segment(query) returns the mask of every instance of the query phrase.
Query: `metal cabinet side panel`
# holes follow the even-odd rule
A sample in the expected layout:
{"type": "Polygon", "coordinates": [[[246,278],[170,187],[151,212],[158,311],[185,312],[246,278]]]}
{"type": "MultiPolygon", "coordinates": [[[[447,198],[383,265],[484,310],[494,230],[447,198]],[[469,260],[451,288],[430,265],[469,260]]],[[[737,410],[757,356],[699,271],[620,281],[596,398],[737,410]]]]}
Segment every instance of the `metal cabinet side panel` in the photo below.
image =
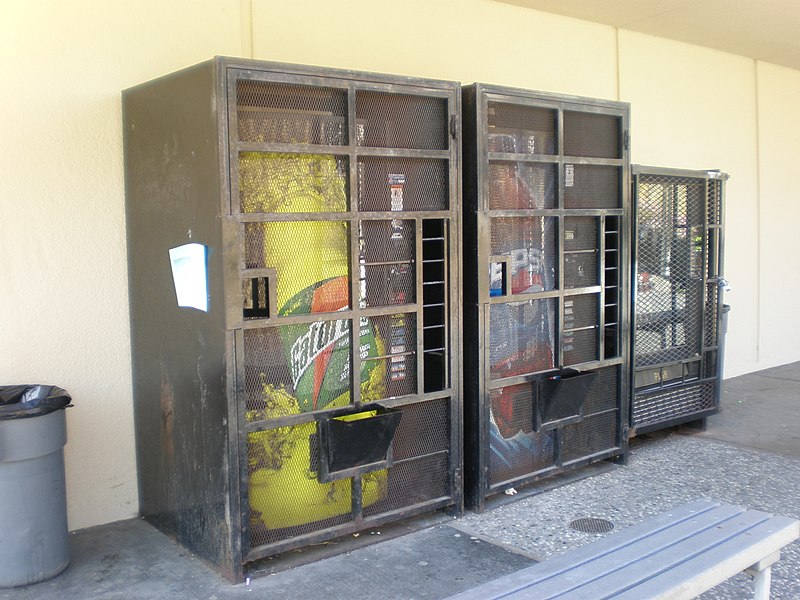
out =
{"type": "Polygon", "coordinates": [[[224,323],[223,257],[220,191],[223,187],[224,172],[219,143],[220,114],[224,114],[215,91],[218,81],[218,61],[208,62],[124,91],[123,105],[127,230],[135,424],[139,481],[140,511],[150,522],[217,567],[232,580],[241,576],[237,537],[231,528],[238,503],[230,494],[231,464],[229,432],[230,342],[224,323]],[[177,307],[168,253],[169,249],[192,241],[206,245],[208,250],[209,312],[177,307]]]}

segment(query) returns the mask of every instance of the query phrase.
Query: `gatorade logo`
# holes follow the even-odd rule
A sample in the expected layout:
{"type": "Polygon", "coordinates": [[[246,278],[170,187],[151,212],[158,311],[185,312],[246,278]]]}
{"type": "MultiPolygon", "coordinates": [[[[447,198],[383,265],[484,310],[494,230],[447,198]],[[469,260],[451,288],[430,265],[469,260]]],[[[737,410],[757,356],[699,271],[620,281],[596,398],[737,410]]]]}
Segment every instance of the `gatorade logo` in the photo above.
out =
{"type": "Polygon", "coordinates": [[[325,350],[350,333],[347,321],[337,320],[338,321],[315,322],[310,324],[308,331],[296,339],[290,350],[291,362],[290,366],[292,373],[293,382],[296,388],[298,383],[305,373],[325,350]]]}

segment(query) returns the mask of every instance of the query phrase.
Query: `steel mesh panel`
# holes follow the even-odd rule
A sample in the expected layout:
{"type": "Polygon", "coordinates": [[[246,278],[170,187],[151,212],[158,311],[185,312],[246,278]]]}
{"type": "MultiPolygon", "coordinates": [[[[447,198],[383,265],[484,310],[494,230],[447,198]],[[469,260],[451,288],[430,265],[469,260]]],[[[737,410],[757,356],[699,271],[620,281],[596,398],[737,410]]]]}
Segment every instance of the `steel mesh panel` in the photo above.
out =
{"type": "Polygon", "coordinates": [[[531,383],[527,383],[490,390],[489,397],[489,410],[490,422],[503,439],[510,439],[520,432],[529,433],[533,431],[534,425],[534,397],[533,390],[535,386],[531,383]]]}
{"type": "Polygon", "coordinates": [[[717,363],[719,352],[716,350],[705,352],[705,370],[704,377],[709,378],[716,378],[721,376],[717,371],[717,363]]]}
{"type": "Polygon", "coordinates": [[[599,294],[582,295],[565,297],[563,302],[564,310],[563,322],[565,330],[569,330],[586,327],[597,327],[599,324],[599,294]]]}
{"type": "Polygon", "coordinates": [[[321,212],[343,212],[348,210],[348,158],[324,154],[300,154],[243,152],[239,156],[239,181],[240,211],[244,213],[264,212],[271,213],[321,212]]]}
{"type": "Polygon", "coordinates": [[[705,307],[705,312],[704,316],[705,322],[704,326],[705,330],[705,347],[717,346],[719,344],[718,327],[718,287],[716,283],[708,283],[707,288],[705,307]]]}
{"type": "Polygon", "coordinates": [[[597,328],[590,329],[573,331],[564,331],[562,336],[563,342],[562,348],[563,352],[563,365],[572,365],[599,360],[597,334],[597,328]]]}
{"type": "Polygon", "coordinates": [[[420,211],[447,210],[449,205],[449,174],[447,161],[433,159],[382,157],[369,157],[363,156],[358,158],[358,209],[364,211],[420,211]]]}
{"type": "Polygon", "coordinates": [[[564,155],[573,156],[616,159],[622,157],[622,146],[620,142],[621,120],[619,116],[579,112],[565,111],[563,115],[564,149],[564,155]]]}
{"type": "Polygon", "coordinates": [[[489,401],[490,407],[489,440],[489,477],[490,485],[518,477],[522,477],[553,466],[555,459],[553,437],[553,432],[533,432],[534,410],[533,385],[528,383],[491,390],[489,401]]]}
{"type": "Polygon", "coordinates": [[[707,216],[709,225],[722,225],[722,182],[717,180],[708,180],[707,201],[707,216]]]}
{"type": "Polygon", "coordinates": [[[563,246],[565,251],[594,250],[598,248],[598,219],[595,217],[565,217],[564,222],[563,246]]]}
{"type": "MultiPolygon", "coordinates": [[[[415,393],[417,389],[416,364],[416,319],[413,313],[371,317],[371,322],[378,348],[378,358],[364,358],[364,365],[371,373],[371,383],[375,390],[380,390],[384,397],[392,397],[415,393]]],[[[377,395],[369,400],[381,399],[377,395]]]]}
{"type": "Polygon", "coordinates": [[[551,298],[531,300],[524,302],[490,305],[489,344],[490,378],[496,379],[547,370],[554,367],[556,300],[551,298]]]}
{"type": "Polygon", "coordinates": [[[620,407],[619,406],[619,371],[618,367],[613,366],[603,368],[596,371],[597,375],[588,393],[583,408],[583,413],[584,417],[620,407]]]}
{"type": "MultiPolygon", "coordinates": [[[[496,217],[491,219],[491,256],[509,256],[508,270],[509,286],[511,294],[530,293],[554,289],[556,280],[556,217],[496,217]]],[[[492,273],[490,278],[497,279],[497,273],[492,273]]]]}
{"type": "Polygon", "coordinates": [[[415,302],[416,287],[414,266],[415,238],[415,221],[405,220],[390,220],[370,221],[364,220],[359,223],[360,235],[360,299],[363,306],[388,306],[415,302]]]}
{"type": "Polygon", "coordinates": [[[410,149],[447,149],[449,145],[447,100],[442,98],[364,91],[356,91],[356,143],[360,146],[410,149]]]}
{"type": "Polygon", "coordinates": [[[555,208],[556,198],[557,166],[548,164],[536,164],[524,162],[498,161],[490,161],[488,173],[489,197],[489,209],[495,210],[542,209],[555,208]]]}
{"type": "Polygon", "coordinates": [[[564,207],[568,209],[599,209],[622,208],[621,185],[621,168],[612,166],[576,164],[574,165],[565,165],[564,192],[564,207]]]}
{"type": "Polygon", "coordinates": [[[587,457],[597,453],[613,449],[618,446],[618,416],[616,411],[612,411],[585,418],[576,423],[565,426],[562,430],[562,451],[561,458],[563,463],[587,457]]]}
{"type": "MultiPolygon", "coordinates": [[[[248,422],[287,416],[329,407],[347,405],[350,400],[350,351],[351,337],[349,320],[335,320],[262,329],[247,329],[243,331],[243,358],[245,377],[246,415],[248,422]]],[[[372,356],[377,353],[375,336],[369,323],[361,330],[361,343],[371,349],[372,356]]],[[[371,365],[362,365],[362,377],[372,374],[371,365]]],[[[382,371],[377,367],[373,378],[381,380],[382,371]]]]}
{"type": "Polygon", "coordinates": [[[703,181],[692,178],[665,176],[641,175],[638,186],[637,293],[636,300],[635,351],[637,366],[678,361],[697,355],[700,350],[702,330],[704,254],[705,238],[703,225],[705,196],[703,181]]]}
{"type": "Polygon", "coordinates": [[[504,152],[534,154],[555,154],[557,112],[552,109],[494,102],[490,102],[488,106],[488,152],[504,152]]]}
{"type": "MultiPolygon", "coordinates": [[[[303,425],[284,427],[248,434],[247,438],[248,464],[248,495],[250,515],[250,546],[254,547],[303,535],[348,522],[352,519],[352,486],[350,478],[324,484],[316,480],[316,463],[312,461],[312,436],[316,435],[316,423],[308,423],[303,425]]],[[[374,502],[380,495],[379,482],[371,488],[364,490],[365,501],[369,496],[374,502]]]]}
{"type": "Polygon", "coordinates": [[[341,221],[298,221],[294,222],[261,222],[245,223],[245,261],[248,268],[275,267],[277,274],[275,285],[279,315],[291,315],[338,311],[349,306],[349,224],[341,221]]]}
{"type": "Polygon", "coordinates": [[[564,286],[567,288],[574,288],[594,286],[599,284],[599,268],[596,251],[572,253],[565,252],[564,257],[564,286]]]}
{"type": "Polygon", "coordinates": [[[632,414],[634,426],[642,426],[671,420],[689,416],[715,408],[714,384],[710,383],[684,386],[655,393],[645,394],[636,394],[633,401],[632,414]]]}
{"type": "Polygon", "coordinates": [[[448,454],[444,452],[393,465],[388,471],[387,490],[384,499],[363,509],[364,516],[368,517],[420,504],[427,501],[450,496],[450,477],[448,464],[449,460],[448,454]]]}
{"type": "Polygon", "coordinates": [[[450,432],[449,426],[450,420],[450,400],[446,398],[412,404],[401,407],[403,415],[392,444],[393,458],[397,461],[445,451],[449,448],[450,432]]]}
{"type": "Polygon", "coordinates": [[[331,145],[347,144],[346,133],[347,96],[345,91],[319,87],[258,81],[238,80],[237,85],[237,108],[238,140],[249,142],[326,144],[331,145]]]}

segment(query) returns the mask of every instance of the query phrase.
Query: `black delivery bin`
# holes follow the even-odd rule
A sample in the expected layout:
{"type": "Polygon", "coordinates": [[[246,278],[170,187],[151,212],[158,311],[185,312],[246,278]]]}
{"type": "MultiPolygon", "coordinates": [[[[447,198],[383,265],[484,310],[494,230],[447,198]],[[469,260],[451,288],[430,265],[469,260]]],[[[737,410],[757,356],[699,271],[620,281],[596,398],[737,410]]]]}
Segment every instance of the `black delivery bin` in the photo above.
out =
{"type": "Polygon", "coordinates": [[[63,571],[69,562],[69,554],[63,450],[66,440],[65,408],[70,404],[70,396],[61,388],[45,385],[16,385],[12,386],[0,386],[0,588],[26,585],[48,579],[63,571]]]}

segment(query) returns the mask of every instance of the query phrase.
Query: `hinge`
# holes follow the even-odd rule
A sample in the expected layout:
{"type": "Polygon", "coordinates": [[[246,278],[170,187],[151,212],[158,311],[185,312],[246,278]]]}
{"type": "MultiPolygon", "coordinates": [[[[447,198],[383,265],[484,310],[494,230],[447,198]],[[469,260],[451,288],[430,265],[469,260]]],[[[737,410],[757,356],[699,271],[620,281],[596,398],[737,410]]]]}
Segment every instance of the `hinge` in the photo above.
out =
{"type": "Polygon", "coordinates": [[[457,115],[453,114],[450,118],[450,134],[453,139],[457,139],[458,133],[458,120],[457,115]]]}
{"type": "Polygon", "coordinates": [[[624,150],[628,150],[629,148],[629,131],[625,129],[623,136],[623,142],[624,150]]]}

